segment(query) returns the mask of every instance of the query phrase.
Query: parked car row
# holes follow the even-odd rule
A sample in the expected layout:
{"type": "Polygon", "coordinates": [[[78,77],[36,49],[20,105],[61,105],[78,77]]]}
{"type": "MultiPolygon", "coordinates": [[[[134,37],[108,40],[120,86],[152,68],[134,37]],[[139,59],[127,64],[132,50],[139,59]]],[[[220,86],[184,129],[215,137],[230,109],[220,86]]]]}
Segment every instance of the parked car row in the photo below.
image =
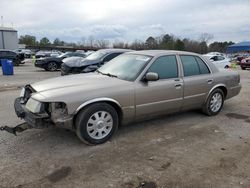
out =
{"type": "MultiPolygon", "coordinates": [[[[87,57],[83,62],[84,69],[90,64],[94,64],[98,66],[102,64],[104,65],[93,73],[72,75],[54,78],[27,85],[23,88],[19,98],[15,100],[15,109],[17,116],[25,120],[30,127],[37,128],[43,128],[51,126],[56,126],[73,130],[81,141],[90,144],[100,144],[105,142],[111,138],[120,125],[152,117],[193,109],[201,109],[206,115],[211,116],[217,115],[223,107],[224,101],[239,94],[241,87],[239,74],[235,71],[231,70],[219,70],[214,63],[203,56],[198,54],[180,51],[150,50],[142,51],[100,50],[87,57]],[[105,63],[107,57],[110,62],[105,63]],[[109,56],[112,51],[113,55],[109,56]]],[[[81,61],[78,61],[80,65],[74,67],[82,67],[81,61]]],[[[83,72],[81,68],[79,72],[83,72]]]]}
{"type": "Polygon", "coordinates": [[[97,69],[114,58],[121,54],[125,52],[131,51],[132,50],[120,49],[101,49],[103,50],[98,50],[98,51],[91,54],[85,58],[75,58],[75,57],[64,59],[63,62],[61,69],[61,75],[75,74],[91,72],[95,71],[97,69]]]}
{"type": "MultiPolygon", "coordinates": [[[[24,63],[23,60],[25,58],[21,55],[13,51],[7,50],[0,50],[0,59],[7,59],[12,60],[12,61],[14,65],[15,66],[19,66],[19,65],[24,63]]],[[[1,61],[0,64],[1,66],[1,61]]]]}
{"type": "Polygon", "coordinates": [[[42,68],[48,71],[56,71],[56,70],[61,68],[61,66],[63,59],[71,57],[80,57],[85,58],[86,56],[86,54],[81,52],[66,52],[68,53],[64,53],[58,56],[54,56],[41,58],[36,59],[35,64],[36,67],[42,68]]]}
{"type": "MultiPolygon", "coordinates": [[[[48,57],[37,59],[34,66],[42,68],[48,71],[55,71],[61,68],[61,74],[62,76],[71,74],[75,74],[91,72],[95,71],[107,62],[120,55],[126,52],[132,51],[133,50],[119,49],[103,49],[93,52],[87,53],[83,51],[79,51],[68,53],[63,54],[56,57],[48,57]]],[[[207,58],[219,68],[224,68],[226,69],[231,67],[231,63],[229,58],[225,57],[225,55],[217,52],[212,52],[204,55],[207,58]]],[[[242,66],[247,66],[247,62],[242,62],[245,64],[242,66]]]]}

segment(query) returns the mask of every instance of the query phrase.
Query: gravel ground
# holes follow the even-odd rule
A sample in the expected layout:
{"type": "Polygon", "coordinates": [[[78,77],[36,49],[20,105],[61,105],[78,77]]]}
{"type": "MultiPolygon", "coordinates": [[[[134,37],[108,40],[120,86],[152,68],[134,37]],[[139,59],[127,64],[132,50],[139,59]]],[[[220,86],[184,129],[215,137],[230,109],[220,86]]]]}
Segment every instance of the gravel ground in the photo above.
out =
{"type": "MultiPolygon", "coordinates": [[[[37,130],[27,130],[16,137],[5,132],[0,132],[0,187],[52,187],[123,188],[145,187],[150,188],[158,187],[183,188],[237,187],[246,188],[250,187],[250,83],[250,71],[243,71],[239,70],[243,87],[240,95],[226,102],[221,113],[214,117],[208,117],[197,111],[184,112],[179,114],[171,115],[157,119],[124,126],[120,129],[110,142],[96,146],[88,146],[80,142],[73,132],[57,128],[37,130]]],[[[59,76],[59,72],[52,73],[34,68],[29,62],[25,65],[15,68],[15,76],[9,77],[0,76],[0,114],[1,124],[12,126],[22,121],[15,116],[13,105],[13,101],[19,94],[21,85],[50,77],[59,76]]]]}

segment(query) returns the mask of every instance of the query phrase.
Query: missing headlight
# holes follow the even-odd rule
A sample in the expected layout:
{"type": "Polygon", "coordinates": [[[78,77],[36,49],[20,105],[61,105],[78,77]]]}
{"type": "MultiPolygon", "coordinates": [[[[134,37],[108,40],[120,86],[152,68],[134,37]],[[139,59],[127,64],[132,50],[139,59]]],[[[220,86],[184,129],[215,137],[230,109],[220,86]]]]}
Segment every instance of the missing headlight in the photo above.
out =
{"type": "Polygon", "coordinates": [[[54,121],[54,122],[59,118],[61,118],[67,115],[68,115],[67,105],[65,103],[61,102],[54,102],[56,103],[51,103],[50,107],[51,117],[54,121]]]}

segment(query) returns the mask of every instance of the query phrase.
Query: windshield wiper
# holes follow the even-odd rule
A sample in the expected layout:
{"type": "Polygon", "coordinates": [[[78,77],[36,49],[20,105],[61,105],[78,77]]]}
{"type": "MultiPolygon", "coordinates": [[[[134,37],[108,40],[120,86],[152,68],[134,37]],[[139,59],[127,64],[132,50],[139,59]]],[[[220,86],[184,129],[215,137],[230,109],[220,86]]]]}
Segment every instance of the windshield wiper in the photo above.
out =
{"type": "Polygon", "coordinates": [[[109,73],[104,73],[98,70],[96,70],[97,72],[103,75],[110,76],[108,77],[113,77],[117,78],[117,76],[109,73]]]}

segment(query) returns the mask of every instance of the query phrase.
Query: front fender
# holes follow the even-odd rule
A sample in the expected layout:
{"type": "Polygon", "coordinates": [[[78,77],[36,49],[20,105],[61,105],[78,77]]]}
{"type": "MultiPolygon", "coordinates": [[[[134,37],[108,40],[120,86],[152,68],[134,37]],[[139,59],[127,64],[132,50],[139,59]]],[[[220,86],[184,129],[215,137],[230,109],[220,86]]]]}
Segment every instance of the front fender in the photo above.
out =
{"type": "Polygon", "coordinates": [[[76,114],[82,109],[88,105],[93,103],[100,102],[112,102],[119,106],[121,109],[121,106],[119,102],[113,99],[109,98],[101,97],[102,98],[97,98],[90,100],[87,101],[83,103],[75,110],[74,115],[76,114]]]}

